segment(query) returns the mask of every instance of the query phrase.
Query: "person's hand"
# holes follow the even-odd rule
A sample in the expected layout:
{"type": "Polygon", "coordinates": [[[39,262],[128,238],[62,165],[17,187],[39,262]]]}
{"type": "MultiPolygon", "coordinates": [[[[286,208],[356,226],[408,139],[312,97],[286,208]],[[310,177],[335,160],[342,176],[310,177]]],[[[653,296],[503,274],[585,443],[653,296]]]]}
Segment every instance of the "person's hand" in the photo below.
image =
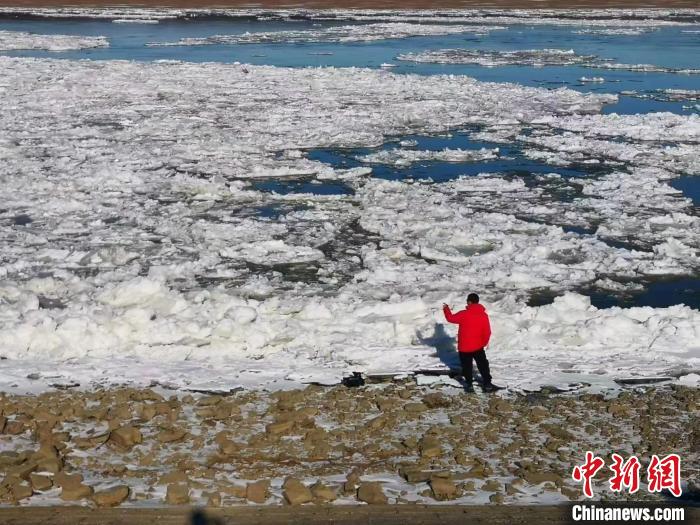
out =
{"type": "Polygon", "coordinates": [[[448,307],[450,306],[445,303],[443,303],[443,309],[448,308],[450,308],[448,307]]]}

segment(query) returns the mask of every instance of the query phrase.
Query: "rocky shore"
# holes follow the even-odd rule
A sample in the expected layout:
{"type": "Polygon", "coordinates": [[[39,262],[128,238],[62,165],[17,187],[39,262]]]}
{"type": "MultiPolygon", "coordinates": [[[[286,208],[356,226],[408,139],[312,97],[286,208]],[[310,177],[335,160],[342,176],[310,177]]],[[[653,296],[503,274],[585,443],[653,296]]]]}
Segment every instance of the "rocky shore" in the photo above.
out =
{"type": "MultiPolygon", "coordinates": [[[[697,418],[700,390],[682,387],[637,388],[609,398],[595,394],[467,395],[454,388],[432,389],[409,382],[375,384],[360,388],[310,386],[301,390],[276,392],[242,391],[226,396],[127,388],[82,392],[64,389],[33,396],[0,395],[0,500],[3,504],[111,506],[285,504],[323,503],[414,504],[449,502],[461,504],[505,504],[556,503],[582,499],[580,488],[571,478],[572,466],[582,463],[587,449],[607,458],[613,451],[625,457],[637,454],[645,469],[651,455],[681,454],[683,462],[682,479],[692,488],[699,482],[700,422],[697,418]]],[[[607,499],[662,499],[643,490],[632,496],[608,491],[607,474],[596,476],[596,497],[607,499]]]]}

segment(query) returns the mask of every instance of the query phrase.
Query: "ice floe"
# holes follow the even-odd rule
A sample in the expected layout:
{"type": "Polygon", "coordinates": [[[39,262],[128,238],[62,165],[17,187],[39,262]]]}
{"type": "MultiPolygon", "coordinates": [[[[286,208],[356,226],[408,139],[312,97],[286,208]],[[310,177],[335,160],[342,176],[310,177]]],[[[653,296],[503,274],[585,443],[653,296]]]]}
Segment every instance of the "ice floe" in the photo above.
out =
{"type": "Polygon", "coordinates": [[[51,34],[52,35],[45,35],[23,32],[2,30],[0,33],[0,51],[30,50],[66,51],[73,50],[108,47],[109,43],[106,37],[102,36],[95,37],[51,34]]]}
{"type": "Polygon", "coordinates": [[[487,67],[494,67],[506,65],[518,65],[543,66],[586,64],[596,57],[592,55],[587,56],[576,54],[574,50],[546,49],[515,51],[497,51],[462,49],[444,49],[440,50],[402,54],[398,56],[397,60],[428,63],[457,64],[476,64],[487,67]]]}
{"type": "Polygon", "coordinates": [[[700,90],[667,89],[662,89],[654,92],[651,96],[657,100],[674,101],[700,101],[700,90]]]}
{"type": "Polygon", "coordinates": [[[507,51],[472,49],[441,49],[437,50],[401,54],[397,56],[397,60],[425,63],[452,64],[474,64],[486,67],[495,67],[509,65],[515,65],[539,67],[548,66],[565,66],[576,65],[584,67],[614,70],[623,70],[639,72],[652,72],[686,74],[700,74],[700,69],[688,68],[675,68],[645,64],[632,64],[616,63],[608,59],[602,59],[594,55],[579,55],[572,49],[568,50],[556,49],[540,49],[513,51],[507,51]]]}
{"type": "Polygon", "coordinates": [[[113,23],[122,24],[126,24],[130,23],[135,24],[156,24],[160,23],[158,19],[138,18],[127,18],[123,19],[116,19],[112,20],[113,23]]]}
{"type": "Polygon", "coordinates": [[[615,28],[585,29],[573,31],[574,34],[616,36],[635,36],[650,32],[656,29],[652,27],[631,27],[627,28],[623,27],[619,27],[615,28]]]}
{"type": "Polygon", "coordinates": [[[400,165],[409,165],[415,162],[431,161],[454,162],[472,162],[496,159],[499,157],[499,148],[483,148],[475,150],[451,149],[447,148],[438,151],[420,150],[414,150],[398,148],[396,149],[386,150],[358,157],[358,160],[367,163],[374,163],[400,165]]]}
{"type": "Polygon", "coordinates": [[[419,36],[432,36],[465,33],[476,33],[483,34],[496,29],[506,29],[502,27],[488,26],[443,25],[416,24],[396,22],[359,25],[338,26],[312,30],[286,30],[270,32],[249,32],[233,35],[217,35],[201,38],[184,38],[176,42],[153,42],[146,44],[151,47],[166,46],[190,46],[223,44],[227,45],[244,44],[275,43],[333,43],[373,41],[387,39],[395,39],[419,36]]]}
{"type": "Polygon", "coordinates": [[[623,70],[639,72],[675,73],[680,74],[685,74],[689,75],[694,74],[700,74],[700,69],[696,68],[676,68],[647,64],[635,64],[617,63],[605,61],[601,61],[589,65],[592,67],[611,70],[623,70]]]}

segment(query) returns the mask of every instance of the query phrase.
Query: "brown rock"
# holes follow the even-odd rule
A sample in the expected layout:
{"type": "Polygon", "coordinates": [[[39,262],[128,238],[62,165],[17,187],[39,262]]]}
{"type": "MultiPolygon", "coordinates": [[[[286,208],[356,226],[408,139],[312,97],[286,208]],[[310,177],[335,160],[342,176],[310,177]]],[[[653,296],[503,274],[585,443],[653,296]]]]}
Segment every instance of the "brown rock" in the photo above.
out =
{"type": "Polygon", "coordinates": [[[26,460],[26,456],[22,456],[14,451],[6,451],[4,452],[0,452],[0,469],[4,470],[10,466],[15,466],[20,464],[26,460]]]}
{"type": "Polygon", "coordinates": [[[110,436],[110,432],[106,432],[95,436],[85,437],[78,437],[73,440],[75,446],[82,449],[93,448],[100,445],[104,444],[108,440],[110,436]]]}
{"type": "Polygon", "coordinates": [[[13,477],[25,480],[29,479],[30,474],[36,471],[38,467],[38,462],[32,460],[28,460],[16,465],[11,467],[6,470],[6,477],[8,478],[13,477]]]}
{"type": "Polygon", "coordinates": [[[421,456],[427,458],[439,456],[442,454],[442,448],[440,442],[433,436],[424,436],[421,440],[419,445],[420,449],[421,456]]]}
{"type": "Polygon", "coordinates": [[[501,489],[501,485],[498,481],[494,480],[488,480],[481,488],[482,490],[490,492],[496,492],[500,490],[501,489]]]}
{"type": "Polygon", "coordinates": [[[38,462],[37,467],[37,471],[48,472],[56,474],[62,470],[64,466],[62,459],[58,458],[47,458],[38,462]]]}
{"type": "Polygon", "coordinates": [[[335,490],[329,487],[319,481],[313,485],[312,484],[311,491],[313,496],[315,500],[322,502],[329,502],[333,501],[337,498],[337,494],[335,490]]]}
{"type": "Polygon", "coordinates": [[[127,425],[128,426],[122,426],[113,430],[109,436],[108,443],[115,445],[118,448],[124,450],[130,450],[134,445],[139,444],[143,441],[142,433],[135,427],[127,425]]]}
{"type": "Polygon", "coordinates": [[[424,404],[422,402],[419,402],[415,403],[408,403],[403,406],[404,410],[409,413],[421,413],[426,411],[428,407],[424,404]]]}
{"type": "Polygon", "coordinates": [[[430,485],[434,498],[439,501],[451,500],[457,497],[458,491],[457,487],[454,482],[448,479],[440,478],[432,478],[430,481],[430,485]]]}
{"type": "Polygon", "coordinates": [[[555,438],[568,442],[575,440],[575,436],[563,427],[559,425],[542,425],[542,427],[546,429],[549,434],[555,438]]]}
{"type": "Polygon", "coordinates": [[[389,411],[393,411],[394,408],[399,404],[398,400],[391,398],[387,399],[381,399],[377,400],[377,406],[380,411],[384,412],[389,411]]]}
{"type": "Polygon", "coordinates": [[[294,420],[289,420],[287,421],[282,421],[269,424],[266,427],[266,433],[274,435],[279,435],[286,434],[290,432],[294,426],[294,420]]]}
{"type": "Polygon", "coordinates": [[[463,490],[467,492],[472,492],[476,490],[476,487],[475,482],[470,480],[470,481],[465,482],[462,486],[463,490]]]}
{"type": "Polygon", "coordinates": [[[360,482],[360,472],[355,469],[347,475],[346,481],[343,485],[343,490],[344,494],[348,495],[353,494],[356,492],[360,482]]]}
{"type": "Polygon", "coordinates": [[[405,469],[401,469],[400,474],[405,478],[407,482],[412,483],[417,483],[429,481],[431,476],[431,472],[427,471],[423,471],[419,469],[415,468],[407,468],[405,469]]]}
{"type": "Polygon", "coordinates": [[[139,412],[139,418],[143,421],[147,422],[152,420],[157,414],[157,409],[155,405],[151,404],[147,404],[142,406],[141,410],[139,412]]]}
{"type": "Polygon", "coordinates": [[[37,491],[45,491],[51,489],[53,485],[52,479],[46,476],[33,473],[29,475],[32,488],[37,491]]]}
{"type": "Polygon", "coordinates": [[[246,488],[246,499],[255,503],[265,503],[268,497],[269,484],[269,480],[262,480],[253,483],[249,483],[246,488]]]}
{"type": "Polygon", "coordinates": [[[505,490],[507,495],[511,495],[522,494],[522,491],[519,490],[515,484],[511,483],[507,483],[505,486],[505,490]]]}
{"type": "Polygon", "coordinates": [[[180,470],[174,470],[170,472],[161,476],[159,479],[158,484],[165,485],[177,483],[185,483],[189,481],[188,475],[184,471],[180,470]]]}
{"type": "Polygon", "coordinates": [[[62,491],[60,496],[62,500],[69,501],[74,501],[82,499],[91,497],[94,491],[92,487],[81,483],[76,484],[71,484],[67,486],[62,486],[62,491]]]}
{"type": "Polygon", "coordinates": [[[56,459],[60,457],[58,451],[54,445],[46,443],[41,446],[38,451],[32,454],[32,459],[39,461],[45,459],[56,459]]]}
{"type": "Polygon", "coordinates": [[[582,494],[580,490],[575,488],[570,488],[565,486],[561,486],[560,489],[561,494],[565,496],[570,500],[576,500],[580,499],[582,494]]]}
{"type": "Polygon", "coordinates": [[[229,456],[238,454],[241,446],[229,439],[223,439],[218,442],[220,451],[225,455],[229,456]]]}
{"type": "Polygon", "coordinates": [[[23,422],[19,421],[7,421],[4,426],[3,433],[10,435],[17,435],[22,434],[25,430],[25,426],[23,422]]]}
{"type": "Polygon", "coordinates": [[[63,471],[58,473],[54,476],[54,484],[59,487],[75,486],[81,484],[83,481],[83,477],[80,473],[71,474],[63,471]]]}
{"type": "Polygon", "coordinates": [[[186,436],[187,436],[187,432],[181,429],[173,429],[169,430],[164,430],[160,432],[157,436],[157,440],[162,443],[171,443],[183,441],[186,436]]]}
{"type": "Polygon", "coordinates": [[[630,408],[622,402],[613,402],[607,407],[607,412],[613,416],[618,417],[622,417],[630,415],[630,408]]]}
{"type": "Polygon", "coordinates": [[[215,408],[212,418],[218,421],[224,420],[240,414],[239,408],[237,406],[230,403],[224,403],[219,403],[215,408]]]}
{"type": "Polygon", "coordinates": [[[545,407],[541,406],[535,406],[530,410],[530,414],[531,418],[537,420],[545,418],[549,416],[550,412],[545,407]]]}
{"type": "Polygon", "coordinates": [[[561,483],[561,477],[553,472],[536,472],[527,470],[522,473],[522,477],[531,485],[537,485],[544,482],[561,483]]]}
{"type": "Polygon", "coordinates": [[[92,498],[98,507],[112,507],[120,505],[123,502],[128,499],[130,491],[129,487],[125,485],[121,485],[102,491],[95,493],[92,498]]]}
{"type": "Polygon", "coordinates": [[[283,486],[283,495],[286,501],[291,505],[298,505],[310,502],[313,500],[313,495],[310,489],[303,484],[302,482],[294,478],[287,478],[283,486]]]}
{"type": "Polygon", "coordinates": [[[475,465],[466,473],[466,477],[482,479],[487,477],[487,473],[485,467],[482,465],[475,465]]]}
{"type": "Polygon", "coordinates": [[[378,430],[383,428],[386,426],[388,419],[386,415],[381,415],[372,419],[366,423],[366,428],[370,430],[378,430]]]}
{"type": "Polygon", "coordinates": [[[430,393],[423,397],[423,403],[429,408],[444,408],[449,407],[451,403],[448,398],[444,395],[436,392],[437,393],[430,393]]]}
{"type": "Polygon", "coordinates": [[[219,490],[224,493],[240,499],[246,499],[247,488],[246,486],[238,485],[222,485],[224,486],[219,486],[219,490]]]}
{"type": "Polygon", "coordinates": [[[386,504],[388,501],[383,492],[381,483],[377,482],[364,482],[360,484],[357,494],[359,500],[369,504],[386,504]]]}
{"type": "Polygon", "coordinates": [[[13,483],[10,488],[13,500],[18,501],[31,497],[33,493],[31,486],[23,483],[13,483]]]}
{"type": "Polygon", "coordinates": [[[178,483],[179,484],[172,484],[168,485],[166,495],[165,502],[170,505],[181,505],[188,504],[190,501],[189,487],[187,485],[178,483]]]}
{"type": "Polygon", "coordinates": [[[223,397],[219,395],[211,395],[209,396],[203,397],[197,401],[197,405],[202,407],[209,406],[213,406],[219,404],[223,399],[223,397]]]}
{"type": "Polygon", "coordinates": [[[474,459],[471,457],[466,455],[461,452],[459,452],[455,455],[454,459],[457,464],[463,466],[472,466],[474,463],[474,459]]]}

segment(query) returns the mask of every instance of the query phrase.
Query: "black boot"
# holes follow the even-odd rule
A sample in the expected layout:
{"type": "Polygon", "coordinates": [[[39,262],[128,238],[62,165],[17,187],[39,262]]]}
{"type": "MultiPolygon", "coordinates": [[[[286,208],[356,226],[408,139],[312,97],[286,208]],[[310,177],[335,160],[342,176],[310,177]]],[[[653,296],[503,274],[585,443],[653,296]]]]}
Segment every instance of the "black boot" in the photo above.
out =
{"type": "Polygon", "coordinates": [[[465,393],[474,393],[474,389],[472,384],[471,383],[467,383],[464,385],[464,389],[465,393]]]}

